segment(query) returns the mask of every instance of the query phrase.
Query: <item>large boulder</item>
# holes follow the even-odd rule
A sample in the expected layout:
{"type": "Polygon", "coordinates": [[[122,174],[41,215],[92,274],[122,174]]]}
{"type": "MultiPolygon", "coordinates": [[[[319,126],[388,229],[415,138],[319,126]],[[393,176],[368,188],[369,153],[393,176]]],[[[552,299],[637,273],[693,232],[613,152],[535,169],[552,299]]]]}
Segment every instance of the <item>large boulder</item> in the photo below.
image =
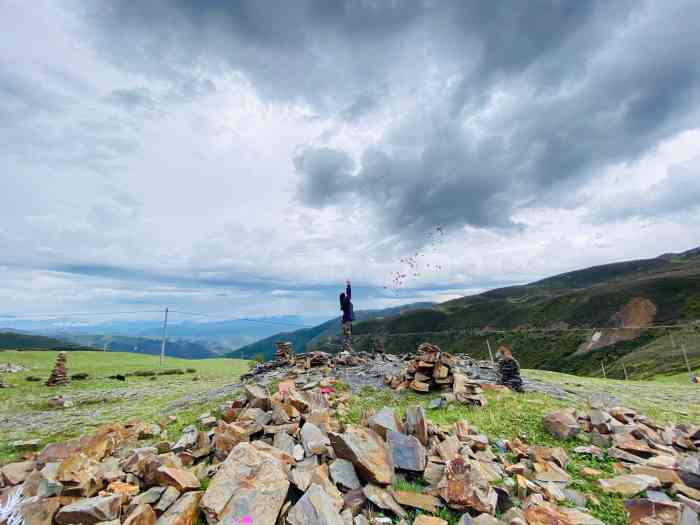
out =
{"type": "Polygon", "coordinates": [[[634,499],[625,501],[625,509],[628,515],[630,525],[656,525],[677,524],[681,524],[682,508],[678,503],[668,502],[653,501],[649,499],[634,499]]]}
{"type": "Polygon", "coordinates": [[[442,498],[451,508],[461,511],[469,510],[475,512],[493,514],[495,513],[498,496],[484,477],[477,461],[466,460],[460,456],[446,463],[444,476],[437,486],[439,494],[442,498]]]}
{"type": "Polygon", "coordinates": [[[187,470],[162,466],[158,469],[156,477],[159,485],[174,487],[180,492],[184,492],[200,488],[201,483],[193,473],[187,470]]]}
{"type": "Polygon", "coordinates": [[[336,459],[330,464],[329,468],[331,477],[336,484],[348,490],[357,489],[361,487],[360,483],[352,463],[350,461],[343,459],[336,459]]]}
{"type": "Polygon", "coordinates": [[[23,461],[21,462],[10,463],[0,468],[0,478],[4,479],[5,484],[10,485],[18,485],[24,482],[29,475],[35,468],[35,461],[23,461]]]}
{"type": "Polygon", "coordinates": [[[357,426],[349,426],[343,434],[329,433],[330,439],[336,457],[348,460],[352,462],[359,477],[366,482],[371,482],[383,485],[391,484],[394,477],[394,465],[390,451],[380,436],[370,429],[357,426]]]}
{"type": "Polygon", "coordinates": [[[123,522],[123,525],[155,525],[157,519],[155,513],[150,505],[146,504],[136,505],[123,522]]]}
{"type": "Polygon", "coordinates": [[[207,489],[200,504],[210,524],[243,516],[250,516],[253,524],[260,525],[275,525],[278,515],[287,495],[290,484],[288,480],[289,465],[274,455],[259,449],[249,443],[240,443],[231,452],[227,459],[222,463],[207,489]]]}
{"type": "Polygon", "coordinates": [[[30,500],[22,503],[20,507],[20,511],[24,525],[51,525],[55,514],[60,506],[59,498],[43,498],[45,499],[30,498],[30,500]]]}
{"type": "Polygon", "coordinates": [[[270,410],[270,396],[266,389],[258,385],[246,385],[245,388],[247,399],[250,407],[254,408],[258,408],[264,411],[270,410]]]}
{"type": "Polygon", "coordinates": [[[183,495],[157,520],[156,525],[194,525],[198,522],[199,506],[202,496],[202,491],[190,492],[183,495]]]}
{"type": "Polygon", "coordinates": [[[121,496],[117,495],[111,496],[99,496],[90,498],[80,499],[60,509],[55,517],[55,521],[60,525],[78,524],[79,525],[92,525],[96,523],[120,519],[121,501],[121,496]]]}
{"type": "Polygon", "coordinates": [[[574,410],[560,410],[549,414],[543,417],[543,425],[546,430],[553,435],[562,439],[567,439],[576,435],[579,433],[580,429],[574,410]]]}
{"type": "Polygon", "coordinates": [[[640,474],[627,474],[608,479],[601,479],[597,480],[597,484],[601,487],[603,491],[610,493],[620,494],[624,496],[633,496],[649,489],[655,489],[660,487],[660,483],[658,479],[652,476],[640,474]]]}
{"type": "Polygon", "coordinates": [[[384,407],[368,419],[368,425],[371,429],[378,433],[382,438],[386,439],[386,435],[387,431],[400,432],[402,425],[393,408],[388,407],[384,407]]]}
{"type": "Polygon", "coordinates": [[[334,501],[318,484],[312,484],[302,497],[301,497],[287,515],[287,522],[291,525],[344,525],[344,521],[340,514],[334,505],[334,501]]]}
{"type": "Polygon", "coordinates": [[[425,448],[416,437],[407,435],[399,432],[388,430],[386,433],[388,445],[391,451],[395,467],[400,469],[418,472],[425,470],[426,464],[426,452],[425,448]]]}

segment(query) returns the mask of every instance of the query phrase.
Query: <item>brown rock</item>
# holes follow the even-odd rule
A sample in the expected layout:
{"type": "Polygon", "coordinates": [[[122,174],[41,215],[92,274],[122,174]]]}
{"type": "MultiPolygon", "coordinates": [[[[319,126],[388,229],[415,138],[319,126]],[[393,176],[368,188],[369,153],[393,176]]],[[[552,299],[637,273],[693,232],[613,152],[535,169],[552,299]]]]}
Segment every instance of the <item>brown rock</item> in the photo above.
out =
{"type": "Polygon", "coordinates": [[[628,474],[619,476],[615,478],[597,480],[597,484],[606,492],[620,494],[626,496],[633,496],[650,488],[659,488],[660,484],[657,478],[650,476],[638,474],[628,474]]]}
{"type": "Polygon", "coordinates": [[[437,488],[442,499],[453,509],[463,511],[470,510],[478,512],[494,514],[496,507],[497,495],[483,476],[477,462],[458,457],[446,463],[445,473],[443,478],[438,484],[437,488]]]}
{"type": "Polygon", "coordinates": [[[157,525],[195,525],[198,521],[199,510],[198,506],[202,498],[202,491],[188,492],[181,496],[164,514],[160,516],[156,522],[157,525]]]}
{"type": "Polygon", "coordinates": [[[327,464],[324,463],[316,467],[311,477],[311,485],[315,484],[321,487],[332,500],[335,508],[339,512],[343,507],[343,499],[342,495],[330,478],[329,473],[329,468],[327,464]]]}
{"type": "Polygon", "coordinates": [[[443,506],[442,501],[438,498],[431,495],[407,491],[391,490],[391,493],[398,504],[420,509],[432,513],[437,512],[439,508],[443,506]]]}
{"type": "Polygon", "coordinates": [[[188,491],[199,489],[201,485],[201,483],[193,473],[187,470],[162,466],[157,471],[156,478],[159,485],[170,486],[176,488],[180,493],[188,491]]]}
{"type": "Polygon", "coordinates": [[[440,518],[425,515],[421,514],[422,515],[417,516],[412,525],[448,525],[448,522],[440,518]]]}
{"type": "Polygon", "coordinates": [[[110,493],[120,495],[122,498],[122,503],[126,502],[134,496],[139,495],[140,489],[138,485],[131,484],[118,481],[116,481],[109,484],[106,491],[110,493]]]}
{"type": "Polygon", "coordinates": [[[125,525],[155,525],[157,519],[155,513],[149,504],[139,504],[129,514],[122,524],[125,525]]]}
{"type": "Polygon", "coordinates": [[[327,447],[329,443],[329,439],[315,424],[307,422],[302,428],[300,434],[301,440],[307,455],[319,454],[323,454],[327,453],[327,447]]]}
{"type": "Polygon", "coordinates": [[[161,460],[157,457],[155,448],[140,448],[133,450],[131,455],[126,458],[122,464],[122,468],[124,472],[132,474],[140,478],[148,485],[152,485],[156,484],[156,480],[157,472],[161,465],[161,460]]]}
{"type": "Polygon", "coordinates": [[[628,515],[630,525],[664,525],[679,524],[682,514],[682,510],[679,504],[671,502],[657,502],[646,499],[634,499],[625,501],[625,509],[628,515]]]}
{"type": "Polygon", "coordinates": [[[201,501],[201,507],[210,523],[214,523],[241,516],[250,515],[254,524],[274,524],[285,500],[290,483],[288,479],[289,465],[271,454],[261,450],[248,443],[240,443],[231,452],[227,459],[222,463],[207,489],[201,501]]]}
{"type": "Polygon", "coordinates": [[[415,406],[406,408],[406,430],[408,434],[413,434],[420,441],[423,446],[428,446],[428,439],[427,424],[423,407],[419,406],[415,406]]]}
{"type": "MultiPolygon", "coordinates": [[[[344,525],[343,519],[338,511],[334,506],[332,498],[318,485],[312,484],[309,488],[289,512],[287,516],[287,522],[291,525],[344,525]]],[[[269,522],[271,525],[275,522],[269,522]]]]}
{"type": "Polygon", "coordinates": [[[20,511],[24,525],[51,525],[55,515],[60,506],[59,498],[47,498],[32,501],[26,501],[20,505],[20,511]]]}
{"type": "Polygon", "coordinates": [[[54,518],[59,525],[79,524],[80,525],[93,525],[100,522],[109,521],[119,519],[121,507],[121,497],[117,495],[112,496],[99,496],[90,498],[80,499],[60,509],[54,518]]]}
{"type": "Polygon", "coordinates": [[[154,508],[155,512],[160,515],[165,512],[181,497],[181,492],[174,487],[170,486],[166,487],[154,508]]]}
{"type": "Polygon", "coordinates": [[[0,469],[1,476],[4,480],[5,484],[11,486],[20,484],[24,482],[32,471],[35,469],[36,465],[35,461],[23,461],[21,462],[9,463],[0,469]]]}
{"type": "Polygon", "coordinates": [[[368,500],[383,510],[388,510],[400,517],[403,518],[407,517],[407,513],[396,501],[390,492],[387,491],[376,485],[368,484],[363,489],[363,493],[368,500]]]}
{"type": "Polygon", "coordinates": [[[104,487],[104,480],[101,471],[101,465],[81,452],[76,452],[65,459],[59,466],[56,472],[56,480],[63,484],[63,494],[68,495],[93,496],[104,487]]]}
{"type": "Polygon", "coordinates": [[[579,433],[580,429],[574,412],[570,410],[559,410],[545,416],[542,421],[545,429],[552,434],[562,439],[567,439],[574,436],[579,433]]]}
{"type": "Polygon", "coordinates": [[[257,385],[245,385],[246,396],[250,407],[257,408],[266,411],[270,409],[270,397],[266,389],[257,385]]]}
{"type": "Polygon", "coordinates": [[[446,462],[451,460],[458,456],[460,451],[461,445],[459,441],[456,436],[450,436],[439,444],[437,448],[439,454],[442,459],[446,462]]]}
{"type": "Polygon", "coordinates": [[[358,475],[362,480],[383,485],[392,484],[394,473],[393,459],[388,448],[380,436],[370,429],[352,425],[343,434],[329,433],[330,439],[336,457],[351,461],[358,475]]]}
{"type": "Polygon", "coordinates": [[[597,477],[603,475],[603,472],[594,468],[586,467],[585,467],[580,470],[581,475],[588,478],[592,478],[597,477]]]}
{"type": "Polygon", "coordinates": [[[663,485],[671,485],[677,483],[683,483],[675,470],[660,468],[655,468],[644,465],[632,465],[631,469],[630,469],[633,474],[638,474],[650,476],[657,478],[663,485]]]}
{"type": "Polygon", "coordinates": [[[384,439],[386,439],[387,431],[400,432],[402,426],[400,421],[393,408],[384,407],[371,417],[368,419],[368,426],[384,439]]]}
{"type": "Polygon", "coordinates": [[[426,465],[423,475],[424,480],[430,485],[435,486],[441,481],[444,475],[445,465],[443,464],[430,461],[426,465]]]}

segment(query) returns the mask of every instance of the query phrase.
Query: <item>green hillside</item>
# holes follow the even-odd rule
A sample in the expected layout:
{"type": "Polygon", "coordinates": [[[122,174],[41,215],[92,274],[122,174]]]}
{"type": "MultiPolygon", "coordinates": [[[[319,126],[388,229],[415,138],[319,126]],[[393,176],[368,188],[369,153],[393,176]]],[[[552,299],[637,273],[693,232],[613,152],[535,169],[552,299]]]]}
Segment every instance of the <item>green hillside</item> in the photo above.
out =
{"type": "MultiPolygon", "coordinates": [[[[296,351],[304,351],[307,347],[317,347],[330,340],[334,339],[340,334],[341,326],[340,316],[313,327],[289,332],[283,332],[242,347],[228,354],[227,357],[250,359],[261,355],[266,360],[274,358],[275,352],[275,343],[279,341],[287,341],[292,342],[296,351]]],[[[376,310],[359,310],[354,313],[358,321],[374,319],[382,319],[417,309],[422,309],[432,307],[434,303],[423,302],[376,310]]]]}
{"type": "MultiPolygon", "coordinates": [[[[487,339],[493,346],[502,341],[510,343],[516,350],[519,360],[524,367],[591,375],[602,374],[601,362],[610,367],[610,373],[621,378],[624,374],[620,359],[629,360],[628,373],[640,378],[659,373],[678,373],[686,368],[683,359],[664,359],[661,364],[661,356],[676,355],[665,330],[650,330],[632,341],[621,342],[583,354],[576,352],[593,332],[548,331],[495,333],[486,330],[503,330],[570,327],[614,327],[620,325],[614,316],[634,298],[643,298],[650,301],[657,310],[652,324],[672,324],[700,319],[700,249],[679,254],[668,254],[652,259],[609,264],[563,274],[525,285],[503,288],[446,302],[431,308],[411,311],[385,319],[375,319],[354,324],[355,348],[366,350],[374,346],[377,338],[383,339],[384,346],[389,352],[401,353],[412,350],[421,342],[429,340],[449,351],[467,353],[477,358],[488,358],[487,339]]],[[[692,360],[700,357],[690,350],[692,360]]]]}
{"type": "Polygon", "coordinates": [[[68,342],[63,340],[47,337],[11,331],[0,331],[0,350],[61,350],[65,351],[74,350],[91,350],[91,348],[68,342]]]}

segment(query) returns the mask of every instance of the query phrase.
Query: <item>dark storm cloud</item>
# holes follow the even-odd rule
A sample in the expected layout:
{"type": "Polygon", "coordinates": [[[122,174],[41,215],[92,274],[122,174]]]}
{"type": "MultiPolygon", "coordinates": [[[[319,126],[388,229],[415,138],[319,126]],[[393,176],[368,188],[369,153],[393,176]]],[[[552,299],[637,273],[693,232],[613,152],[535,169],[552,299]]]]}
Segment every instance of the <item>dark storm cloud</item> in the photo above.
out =
{"type": "Polygon", "coordinates": [[[665,138],[699,124],[700,64],[695,55],[700,46],[700,4],[693,0],[670,2],[614,2],[542,1],[531,3],[466,1],[444,2],[243,2],[123,1],[88,6],[101,51],[126,69],[173,79],[186,78],[196,66],[212,75],[232,69],[248,77],[262,97],[277,101],[304,102],[320,115],[353,121],[389,107],[397,120],[383,138],[354,160],[348,152],[308,146],[300,150],[293,163],[302,178],[299,188],[301,202],[314,206],[342,205],[351,195],[356,204],[368,203],[378,211],[390,228],[410,233],[435,225],[508,228],[516,226],[513,214],[528,206],[569,206],[578,187],[608,165],[635,160],[665,138]],[[427,101],[419,107],[397,105],[394,95],[415,93],[427,101]]]}
{"type": "Polygon", "coordinates": [[[106,101],[111,104],[118,106],[128,111],[141,110],[151,111],[155,109],[156,103],[153,96],[148,88],[139,87],[129,88],[115,89],[106,97],[106,101]]]}

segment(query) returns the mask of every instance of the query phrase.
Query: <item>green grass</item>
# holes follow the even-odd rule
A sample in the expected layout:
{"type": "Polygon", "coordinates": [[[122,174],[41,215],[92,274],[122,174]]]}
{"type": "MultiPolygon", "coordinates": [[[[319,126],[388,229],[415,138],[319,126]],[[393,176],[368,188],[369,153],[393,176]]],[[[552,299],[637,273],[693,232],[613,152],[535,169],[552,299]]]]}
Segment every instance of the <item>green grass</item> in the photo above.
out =
{"type": "MultiPolygon", "coordinates": [[[[623,525],[627,523],[623,498],[605,493],[590,480],[580,474],[581,468],[588,467],[599,469],[607,476],[614,476],[612,458],[600,460],[572,453],[575,447],[589,442],[585,433],[568,440],[560,440],[543,430],[541,422],[543,416],[559,408],[575,407],[580,410],[586,410],[584,394],[595,391],[612,393],[625,405],[649,416],[661,423],[680,422],[700,422],[700,386],[687,384],[656,382],[619,381],[577,377],[553,372],[525,370],[526,375],[557,384],[568,390],[582,394],[574,399],[562,400],[538,393],[517,394],[512,392],[498,393],[486,391],[487,405],[482,408],[467,407],[454,403],[438,409],[428,409],[428,403],[439,394],[418,394],[410,391],[398,394],[385,390],[366,388],[353,397],[344,421],[348,423],[358,423],[369,414],[385,406],[392,407],[404,417],[407,406],[422,405],[429,420],[443,427],[448,427],[460,420],[466,420],[491,440],[519,438],[529,443],[547,446],[562,446],[571,458],[567,470],[573,479],[570,487],[597,498],[599,504],[587,503],[588,512],[609,525],[623,525]]],[[[394,485],[395,489],[421,492],[422,486],[419,480],[398,480],[394,485]]],[[[459,514],[443,508],[437,515],[452,525],[458,522],[459,514]]]]}
{"type": "Polygon", "coordinates": [[[132,353],[73,352],[67,353],[67,366],[69,374],[84,372],[90,375],[88,380],[74,381],[64,387],[48,387],[43,384],[53,368],[57,352],[49,351],[1,351],[0,361],[23,365],[30,369],[24,372],[2,375],[7,388],[0,390],[0,464],[18,456],[10,447],[12,441],[39,438],[43,444],[80,435],[103,423],[133,419],[148,421],[159,421],[172,414],[178,417],[178,422],[167,427],[174,438],[183,427],[195,420],[201,413],[217,407],[221,399],[209,399],[206,392],[236,382],[238,377],[248,369],[248,361],[228,359],[187,360],[167,357],[161,369],[158,357],[132,353]],[[63,409],[51,409],[48,404],[49,399],[60,394],[75,402],[75,407],[63,409]],[[181,370],[186,373],[140,377],[132,374],[150,371],[166,371],[170,369],[181,370]],[[113,374],[128,375],[126,382],[106,378],[113,374]],[[26,381],[28,375],[42,378],[41,382],[26,381]],[[195,368],[194,374],[185,370],[195,368]]]}

